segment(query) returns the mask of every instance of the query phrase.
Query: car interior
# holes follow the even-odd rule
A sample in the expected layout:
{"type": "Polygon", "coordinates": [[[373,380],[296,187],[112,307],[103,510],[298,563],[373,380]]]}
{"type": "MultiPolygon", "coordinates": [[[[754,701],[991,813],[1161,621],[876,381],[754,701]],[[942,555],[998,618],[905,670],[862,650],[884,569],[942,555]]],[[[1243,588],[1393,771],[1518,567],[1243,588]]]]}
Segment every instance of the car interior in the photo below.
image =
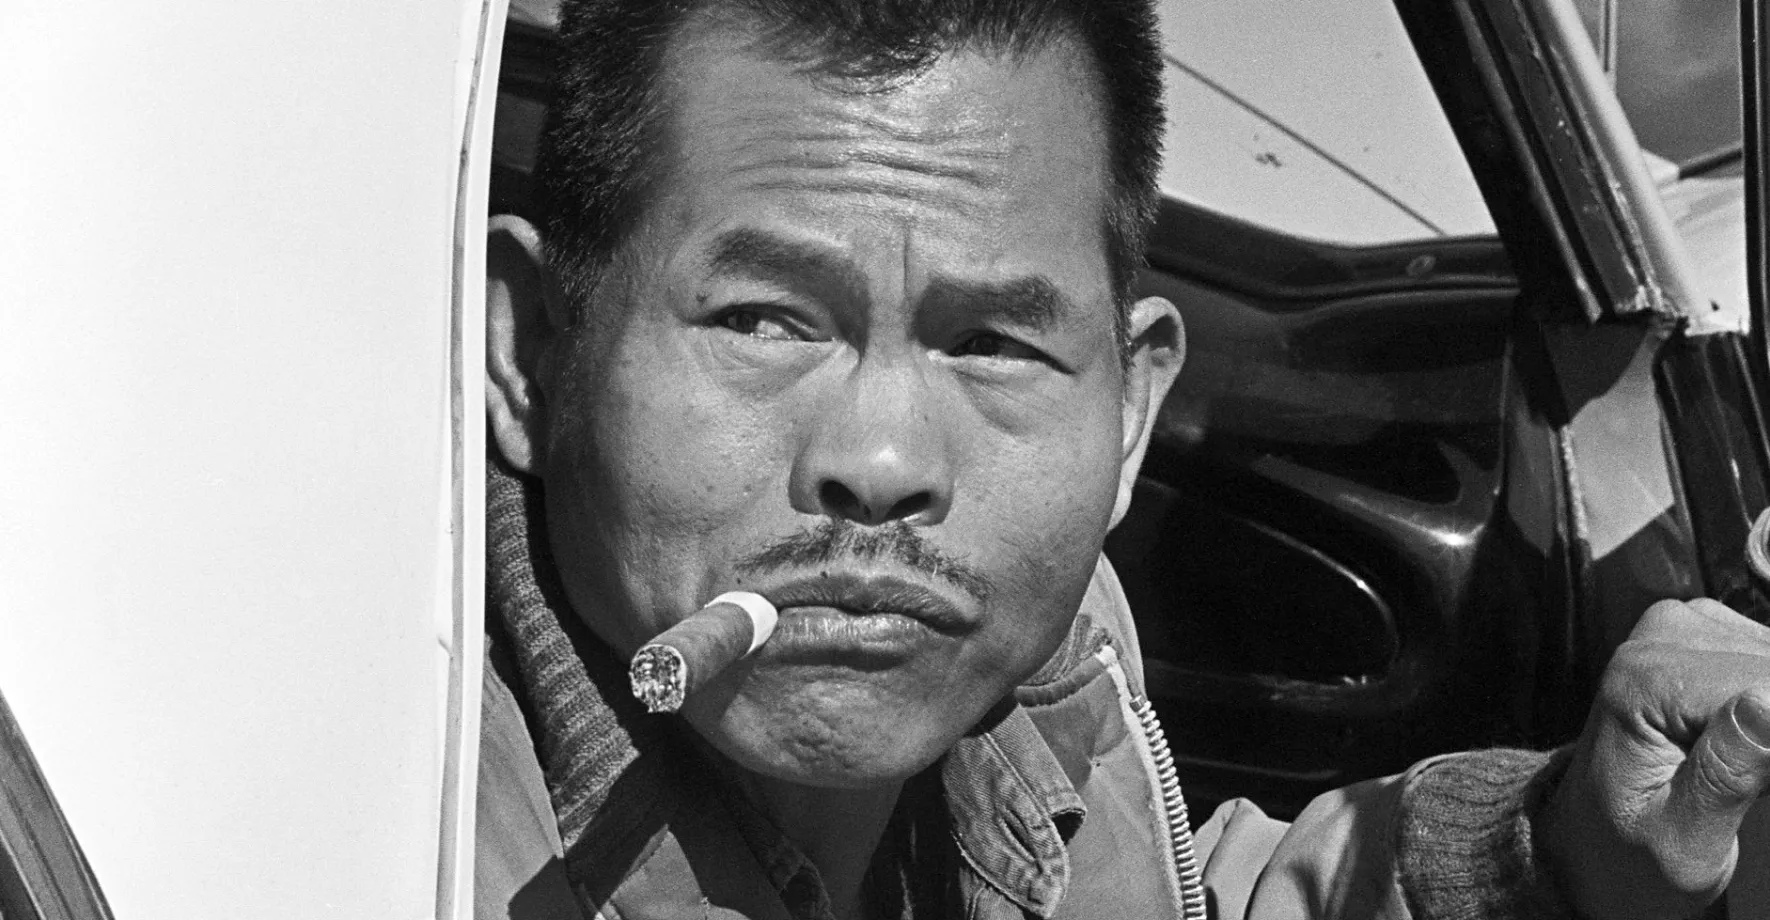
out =
{"type": "MultiPolygon", "coordinates": [[[[1167,726],[1195,821],[1227,798],[1244,796],[1285,817],[1328,788],[1397,771],[1432,753],[1493,744],[1555,745],[1577,733],[1600,665],[1650,597],[1701,593],[1691,548],[1696,530],[1673,474],[1663,512],[1609,553],[1592,553],[1569,490],[1579,481],[1568,432],[1588,403],[1657,437],[1616,440],[1603,457],[1665,467],[1681,436],[1659,402],[1675,371],[1651,361],[1656,332],[1642,325],[1587,333],[1574,278],[1558,259],[1519,158],[1446,10],[1368,0],[1337,0],[1331,16],[1300,0],[1267,0],[1256,17],[1233,1],[1164,5],[1170,126],[1163,204],[1137,288],[1176,303],[1187,327],[1188,361],[1160,414],[1129,516],[1106,543],[1139,625],[1149,694],[1167,726]],[[1346,33],[1326,43],[1295,24],[1339,18],[1346,33]],[[1359,79],[1389,88],[1365,98],[1339,90],[1359,79]],[[1264,41],[1239,57],[1221,50],[1264,41]]],[[[545,4],[517,4],[507,29],[496,122],[492,210],[526,213],[536,140],[545,116],[551,26],[545,4]]]]}

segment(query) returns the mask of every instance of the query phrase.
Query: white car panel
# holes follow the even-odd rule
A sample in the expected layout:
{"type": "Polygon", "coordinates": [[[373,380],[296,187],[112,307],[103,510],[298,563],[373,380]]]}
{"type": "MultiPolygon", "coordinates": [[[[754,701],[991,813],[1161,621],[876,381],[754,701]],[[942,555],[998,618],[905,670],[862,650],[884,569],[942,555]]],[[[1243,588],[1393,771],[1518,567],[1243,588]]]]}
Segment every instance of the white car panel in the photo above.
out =
{"type": "Polygon", "coordinates": [[[456,292],[457,241],[484,226],[457,214],[468,99],[482,24],[482,2],[141,3],[95,0],[77,9],[17,3],[0,11],[0,86],[4,86],[8,140],[0,152],[0,396],[0,684],[119,917],[426,917],[459,899],[438,889],[457,882],[438,862],[445,805],[458,840],[461,782],[471,791],[471,733],[448,733],[477,686],[477,595],[463,595],[462,563],[479,545],[454,539],[464,503],[452,448],[480,445],[478,411],[461,419],[462,368],[477,369],[477,296],[456,292]]]}
{"type": "Polygon", "coordinates": [[[1341,244],[1369,245],[1442,236],[1493,235],[1495,231],[1473,176],[1390,0],[1162,0],[1161,9],[1169,114],[1161,187],[1170,196],[1290,234],[1341,244]]]}

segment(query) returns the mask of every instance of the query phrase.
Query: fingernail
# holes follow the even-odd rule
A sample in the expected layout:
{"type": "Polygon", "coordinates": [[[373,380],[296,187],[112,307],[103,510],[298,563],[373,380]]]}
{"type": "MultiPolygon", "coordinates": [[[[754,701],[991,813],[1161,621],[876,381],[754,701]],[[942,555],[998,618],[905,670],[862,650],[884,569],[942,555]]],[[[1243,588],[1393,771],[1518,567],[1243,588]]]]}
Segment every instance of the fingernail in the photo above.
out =
{"type": "Polygon", "coordinates": [[[1760,748],[1770,750],[1770,702],[1765,699],[1765,690],[1752,690],[1740,695],[1733,708],[1733,716],[1743,735],[1760,748]]]}

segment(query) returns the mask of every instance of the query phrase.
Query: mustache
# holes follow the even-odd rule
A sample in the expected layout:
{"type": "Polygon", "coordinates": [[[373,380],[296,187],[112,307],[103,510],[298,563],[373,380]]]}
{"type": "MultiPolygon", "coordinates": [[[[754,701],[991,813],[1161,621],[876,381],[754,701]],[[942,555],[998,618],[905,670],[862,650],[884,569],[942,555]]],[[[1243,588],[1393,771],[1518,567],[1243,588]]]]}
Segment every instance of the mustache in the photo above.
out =
{"type": "Polygon", "coordinates": [[[816,526],[776,541],[738,560],[734,568],[747,574],[765,573],[784,569],[817,567],[842,560],[887,561],[955,587],[982,603],[987,602],[994,588],[988,577],[960,557],[940,550],[908,524],[900,521],[890,525],[864,528],[849,521],[827,520],[816,526]]]}

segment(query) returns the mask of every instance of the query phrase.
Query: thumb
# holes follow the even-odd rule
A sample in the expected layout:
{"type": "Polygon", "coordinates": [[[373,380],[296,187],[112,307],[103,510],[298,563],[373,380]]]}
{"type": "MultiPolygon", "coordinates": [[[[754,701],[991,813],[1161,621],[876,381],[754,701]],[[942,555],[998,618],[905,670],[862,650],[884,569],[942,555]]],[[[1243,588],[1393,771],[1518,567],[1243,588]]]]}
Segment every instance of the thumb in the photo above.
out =
{"type": "Polygon", "coordinates": [[[1700,881],[1692,876],[1684,881],[1697,886],[1725,886],[1736,856],[1736,840],[1740,825],[1757,798],[1770,788],[1770,689],[1752,689],[1738,695],[1722,707],[1703,732],[1671,782],[1665,817],[1675,826],[1693,876],[1720,871],[1720,880],[1700,881]]]}

